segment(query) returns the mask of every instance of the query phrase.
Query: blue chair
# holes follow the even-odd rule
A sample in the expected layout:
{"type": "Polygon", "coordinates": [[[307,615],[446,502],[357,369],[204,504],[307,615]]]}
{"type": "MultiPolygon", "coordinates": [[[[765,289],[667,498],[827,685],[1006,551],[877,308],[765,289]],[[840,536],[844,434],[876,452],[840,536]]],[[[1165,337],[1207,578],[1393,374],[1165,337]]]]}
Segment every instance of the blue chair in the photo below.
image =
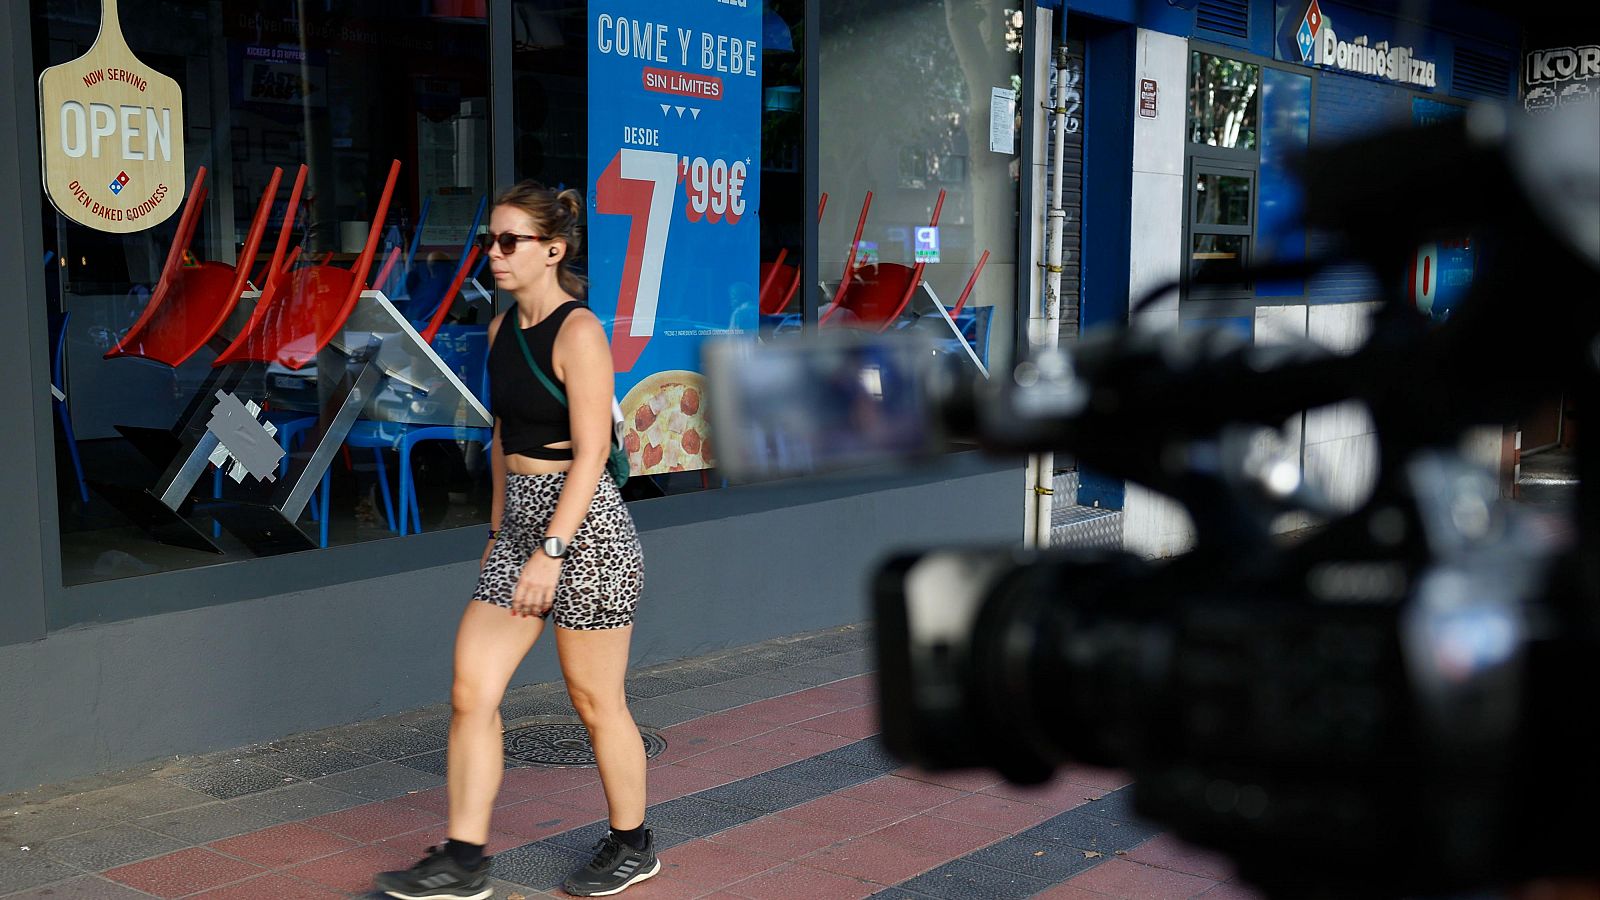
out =
{"type": "MultiPolygon", "coordinates": [[[[51,372],[52,404],[63,430],[70,459],[73,466],[82,501],[87,504],[90,498],[65,396],[64,365],[64,345],[70,313],[49,316],[49,336],[51,351],[51,372]]],[[[47,253],[46,265],[54,254],[47,253]]]]}
{"type": "MultiPolygon", "coordinates": [[[[348,446],[373,449],[377,468],[380,489],[391,529],[402,535],[408,534],[409,522],[417,534],[423,531],[412,473],[411,456],[416,445],[428,441],[475,442],[488,449],[493,439],[493,429],[484,427],[421,425],[363,420],[355,423],[345,440],[348,446]],[[399,495],[396,504],[400,510],[398,529],[389,497],[389,482],[384,455],[385,450],[396,450],[399,455],[399,495]]],[[[432,344],[440,356],[467,384],[476,380],[486,407],[489,394],[487,359],[487,330],[485,326],[441,326],[432,344]]]]}
{"type": "MultiPolygon", "coordinates": [[[[278,428],[275,437],[285,454],[279,463],[279,477],[286,477],[290,461],[289,455],[299,444],[304,433],[318,422],[318,416],[301,414],[281,415],[269,412],[266,418],[278,428]]],[[[328,546],[328,518],[331,472],[325,470],[319,489],[313,493],[309,507],[312,519],[320,525],[319,546],[324,549],[328,546]]],[[[213,467],[212,497],[220,500],[223,490],[223,472],[221,468],[213,467]]],[[[213,520],[212,532],[214,538],[220,537],[221,523],[213,520]]],[[[392,514],[390,520],[393,529],[392,514]]]]}
{"type": "MultiPolygon", "coordinates": [[[[408,257],[404,302],[396,302],[396,306],[420,332],[427,328],[441,303],[453,303],[454,293],[449,287],[458,283],[462,268],[466,266],[487,206],[488,196],[481,197],[456,266],[451,269],[448,279],[439,268],[415,263],[408,257]]],[[[479,271],[488,257],[485,253],[478,261],[479,271]]],[[[421,228],[419,223],[416,238],[420,240],[421,228]]],[[[416,240],[414,240],[411,255],[416,253],[416,240]]]]}

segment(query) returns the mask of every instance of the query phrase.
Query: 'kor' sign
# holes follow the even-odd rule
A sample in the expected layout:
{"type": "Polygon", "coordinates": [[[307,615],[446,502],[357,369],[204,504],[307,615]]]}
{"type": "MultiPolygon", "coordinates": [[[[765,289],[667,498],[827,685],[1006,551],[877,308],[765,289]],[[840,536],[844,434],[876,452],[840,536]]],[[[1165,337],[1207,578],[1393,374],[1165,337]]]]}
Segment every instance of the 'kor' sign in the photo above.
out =
{"type": "Polygon", "coordinates": [[[1588,45],[1584,46],[1533,51],[1527,54],[1525,80],[1529,86],[1572,80],[1586,80],[1600,77],[1600,46],[1588,45]]]}
{"type": "Polygon", "coordinates": [[[126,233],[147,229],[167,219],[182,204],[184,187],[183,120],[181,92],[176,82],[138,61],[122,36],[115,0],[104,0],[101,28],[93,48],[76,60],[46,69],[39,77],[39,86],[44,188],[52,204],[66,218],[103,232],[126,233]]]}

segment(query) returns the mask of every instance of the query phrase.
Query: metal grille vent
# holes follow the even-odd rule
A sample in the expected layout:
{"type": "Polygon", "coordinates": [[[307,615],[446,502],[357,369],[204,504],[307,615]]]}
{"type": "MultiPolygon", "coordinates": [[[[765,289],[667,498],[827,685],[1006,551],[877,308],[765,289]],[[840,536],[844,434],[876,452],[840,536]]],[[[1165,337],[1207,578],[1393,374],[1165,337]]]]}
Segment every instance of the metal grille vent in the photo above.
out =
{"type": "Polygon", "coordinates": [[[1197,9],[1196,27],[1200,29],[1241,39],[1247,39],[1249,35],[1249,0],[1200,0],[1197,9]]]}
{"type": "MultiPolygon", "coordinates": [[[[592,767],[596,765],[596,758],[586,729],[578,720],[547,717],[544,721],[507,730],[504,735],[504,747],[507,758],[529,765],[563,767],[592,767]]],[[[661,753],[667,746],[664,738],[654,730],[641,727],[647,758],[653,758],[661,753]]]]}
{"type": "Polygon", "coordinates": [[[1510,99],[1512,90],[1512,61],[1465,47],[1456,47],[1453,58],[1452,94],[1460,96],[1500,100],[1510,99]]]}

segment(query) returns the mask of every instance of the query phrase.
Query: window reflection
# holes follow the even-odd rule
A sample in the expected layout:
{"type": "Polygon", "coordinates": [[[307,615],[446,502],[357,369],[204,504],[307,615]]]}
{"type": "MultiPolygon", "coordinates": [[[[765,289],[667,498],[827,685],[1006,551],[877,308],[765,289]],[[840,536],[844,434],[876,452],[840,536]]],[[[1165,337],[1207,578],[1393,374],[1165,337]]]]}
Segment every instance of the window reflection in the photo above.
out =
{"type": "Polygon", "coordinates": [[[1243,290],[1248,287],[1241,276],[1246,265],[1249,238],[1241,235],[1196,234],[1192,239],[1190,274],[1193,281],[1202,282],[1207,291],[1219,291],[1243,290]]]}
{"type": "Polygon", "coordinates": [[[1259,66],[1241,61],[1198,52],[1191,54],[1189,98],[1189,138],[1191,142],[1224,148],[1247,150],[1257,150],[1257,134],[1260,76],[1259,66]]]}
{"type": "Polygon", "coordinates": [[[1250,224],[1250,181],[1249,177],[1199,173],[1195,177],[1194,191],[1195,220],[1197,224],[1246,226],[1250,224]]]}
{"type": "Polygon", "coordinates": [[[821,0],[820,93],[820,187],[829,199],[820,221],[819,272],[825,287],[804,286],[818,293],[821,328],[926,329],[943,351],[969,362],[968,349],[992,368],[1004,364],[1013,330],[1020,167],[1021,70],[1024,22],[1017,3],[1000,0],[911,0],[889,4],[821,0]],[[952,314],[948,323],[933,305],[936,301],[952,314]]]}

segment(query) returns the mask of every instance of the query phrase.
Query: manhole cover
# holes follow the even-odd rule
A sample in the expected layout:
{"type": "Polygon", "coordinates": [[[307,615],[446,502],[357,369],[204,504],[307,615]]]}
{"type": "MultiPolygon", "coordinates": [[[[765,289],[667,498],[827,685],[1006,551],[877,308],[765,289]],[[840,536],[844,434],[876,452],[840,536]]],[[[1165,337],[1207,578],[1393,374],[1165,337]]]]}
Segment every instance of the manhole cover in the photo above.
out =
{"type": "MultiPolygon", "coordinates": [[[[509,758],[530,765],[566,767],[592,767],[597,764],[586,728],[577,720],[554,720],[516,727],[507,731],[504,737],[505,754],[509,758]]],[[[652,758],[660,754],[666,747],[666,740],[656,731],[641,727],[646,757],[652,758]]]]}

